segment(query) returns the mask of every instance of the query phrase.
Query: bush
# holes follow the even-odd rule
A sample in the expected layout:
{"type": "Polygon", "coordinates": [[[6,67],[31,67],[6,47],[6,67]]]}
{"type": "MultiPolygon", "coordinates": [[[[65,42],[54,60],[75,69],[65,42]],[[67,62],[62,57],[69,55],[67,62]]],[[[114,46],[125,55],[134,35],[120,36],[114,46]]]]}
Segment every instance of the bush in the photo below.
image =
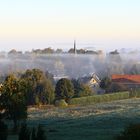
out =
{"type": "Polygon", "coordinates": [[[55,102],[55,106],[60,107],[67,107],[68,105],[65,101],[64,99],[60,100],[56,100],[55,102]]]}

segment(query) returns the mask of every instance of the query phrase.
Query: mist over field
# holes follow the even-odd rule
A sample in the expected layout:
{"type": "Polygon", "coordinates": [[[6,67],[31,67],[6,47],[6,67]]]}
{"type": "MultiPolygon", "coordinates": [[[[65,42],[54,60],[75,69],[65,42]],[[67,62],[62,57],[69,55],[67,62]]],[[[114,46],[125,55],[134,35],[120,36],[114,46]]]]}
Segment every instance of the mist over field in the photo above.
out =
{"type": "Polygon", "coordinates": [[[101,78],[105,76],[109,76],[112,74],[140,74],[140,53],[136,53],[106,54],[102,53],[102,54],[95,55],[85,54],[29,54],[13,55],[9,55],[0,58],[0,73],[1,75],[8,74],[12,72],[23,72],[28,69],[38,68],[44,71],[48,71],[54,75],[55,76],[66,76],[70,78],[76,78],[88,75],[94,73],[95,73],[101,78]]]}

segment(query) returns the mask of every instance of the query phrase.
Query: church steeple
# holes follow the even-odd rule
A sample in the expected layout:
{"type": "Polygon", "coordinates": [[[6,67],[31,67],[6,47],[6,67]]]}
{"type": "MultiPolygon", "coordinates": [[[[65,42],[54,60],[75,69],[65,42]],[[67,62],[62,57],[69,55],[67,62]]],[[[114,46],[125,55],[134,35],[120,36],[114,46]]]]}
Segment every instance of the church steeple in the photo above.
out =
{"type": "Polygon", "coordinates": [[[74,40],[74,54],[76,54],[77,53],[76,48],[76,40],[74,40]]]}

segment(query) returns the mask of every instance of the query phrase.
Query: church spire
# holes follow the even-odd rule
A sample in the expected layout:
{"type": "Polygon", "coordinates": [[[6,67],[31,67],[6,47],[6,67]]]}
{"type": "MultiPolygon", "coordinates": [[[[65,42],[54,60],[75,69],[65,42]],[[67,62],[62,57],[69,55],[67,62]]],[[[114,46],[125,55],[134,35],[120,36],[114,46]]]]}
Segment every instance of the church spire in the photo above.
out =
{"type": "Polygon", "coordinates": [[[77,53],[76,48],[76,40],[74,40],[74,54],[76,54],[77,53]]]}

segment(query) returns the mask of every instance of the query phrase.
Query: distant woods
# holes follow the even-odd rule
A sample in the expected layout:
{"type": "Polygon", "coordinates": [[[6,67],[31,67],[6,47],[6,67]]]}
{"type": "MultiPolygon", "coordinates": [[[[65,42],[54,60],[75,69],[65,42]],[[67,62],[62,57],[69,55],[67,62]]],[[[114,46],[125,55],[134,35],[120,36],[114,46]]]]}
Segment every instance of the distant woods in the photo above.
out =
{"type": "MultiPolygon", "coordinates": [[[[33,50],[29,52],[30,51],[26,51],[25,53],[29,53],[42,54],[54,54],[67,53],[71,53],[69,54],[74,53],[75,53],[75,52],[74,48],[71,48],[67,51],[62,50],[64,49],[57,48],[56,50],[50,47],[42,49],[33,49],[33,50]]],[[[103,53],[101,50],[97,51],[90,50],[86,49],[76,49],[76,53],[79,54],[99,54],[103,53]]],[[[21,51],[17,51],[14,49],[10,50],[8,53],[9,55],[12,54],[10,55],[15,54],[23,54],[23,52],[21,51]]]]}
{"type": "Polygon", "coordinates": [[[79,54],[98,54],[96,55],[101,54],[104,52],[100,51],[102,50],[96,51],[85,49],[78,49],[74,50],[74,48],[71,48],[67,51],[65,51],[61,49],[57,49],[55,50],[51,48],[47,48],[43,49],[38,49],[32,50],[31,54],[32,53],[41,54],[67,54],[65,53],[72,54],[76,53],[79,54]]]}

